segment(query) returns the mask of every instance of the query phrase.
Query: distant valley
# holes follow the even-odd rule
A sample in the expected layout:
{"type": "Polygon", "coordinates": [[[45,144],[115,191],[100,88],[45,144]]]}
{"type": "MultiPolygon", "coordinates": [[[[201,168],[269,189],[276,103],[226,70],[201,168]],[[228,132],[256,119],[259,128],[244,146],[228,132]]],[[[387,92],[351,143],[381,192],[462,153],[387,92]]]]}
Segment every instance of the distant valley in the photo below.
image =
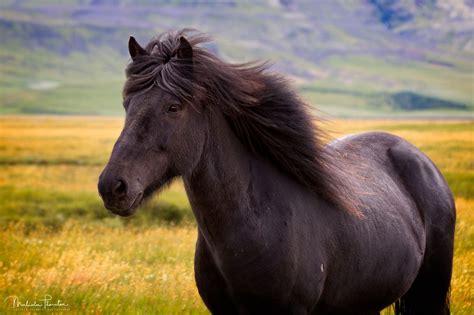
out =
{"type": "Polygon", "coordinates": [[[329,116],[346,117],[377,117],[474,118],[474,1],[394,0],[246,1],[135,1],[123,0],[15,1],[1,0],[0,5],[0,114],[122,115],[121,100],[121,89],[124,79],[123,70],[128,61],[126,44],[129,35],[133,34],[144,44],[155,35],[170,28],[193,27],[210,34],[216,40],[206,46],[228,62],[244,62],[256,59],[272,60],[272,69],[286,74],[301,91],[307,102],[329,116]]]}

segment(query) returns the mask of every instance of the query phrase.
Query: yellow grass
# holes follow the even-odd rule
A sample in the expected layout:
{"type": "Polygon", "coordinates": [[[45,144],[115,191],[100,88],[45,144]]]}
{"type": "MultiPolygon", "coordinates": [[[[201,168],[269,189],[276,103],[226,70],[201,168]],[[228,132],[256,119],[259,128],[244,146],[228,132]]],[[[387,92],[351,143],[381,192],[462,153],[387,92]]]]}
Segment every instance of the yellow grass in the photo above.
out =
{"type": "MultiPolygon", "coordinates": [[[[120,219],[109,216],[88,221],[72,219],[65,222],[60,229],[50,230],[41,225],[42,218],[52,215],[57,216],[63,211],[84,207],[80,202],[84,196],[95,204],[100,202],[96,192],[97,178],[121,129],[122,120],[118,118],[64,117],[1,117],[0,122],[0,195],[0,283],[0,304],[7,296],[16,295],[23,300],[40,299],[46,293],[67,303],[72,311],[101,314],[118,313],[207,313],[195,287],[193,275],[193,258],[196,234],[194,225],[170,226],[163,225],[141,226],[125,225],[120,219]],[[32,230],[31,225],[16,221],[24,216],[33,217],[38,223],[32,230]],[[46,206],[37,204],[41,198],[51,192],[56,194],[46,206]],[[71,197],[59,206],[55,206],[56,198],[71,197]]],[[[369,130],[386,130],[408,139],[430,156],[448,178],[456,196],[458,214],[452,292],[452,308],[454,314],[474,314],[474,199],[472,195],[474,172],[473,154],[474,150],[473,131],[474,123],[467,122],[386,121],[382,120],[358,121],[339,121],[326,125],[335,137],[345,134],[369,130]]],[[[181,183],[177,182],[158,198],[185,208],[189,207],[181,183]]],[[[0,305],[0,312],[10,309],[7,301],[0,305]]]]}
{"type": "MultiPolygon", "coordinates": [[[[146,314],[157,308],[163,314],[171,312],[204,312],[205,310],[194,285],[193,262],[194,242],[196,237],[195,229],[187,227],[156,227],[143,230],[120,228],[110,228],[95,224],[85,227],[71,221],[59,232],[51,232],[41,228],[27,233],[24,226],[20,224],[9,225],[0,235],[0,241],[7,246],[1,250],[2,255],[8,255],[8,261],[1,265],[0,292],[5,297],[16,295],[25,300],[39,299],[45,294],[49,294],[68,303],[72,311],[83,310],[95,313],[124,312],[133,312],[140,311],[146,314]]],[[[11,305],[2,305],[7,309],[11,305]]]]}

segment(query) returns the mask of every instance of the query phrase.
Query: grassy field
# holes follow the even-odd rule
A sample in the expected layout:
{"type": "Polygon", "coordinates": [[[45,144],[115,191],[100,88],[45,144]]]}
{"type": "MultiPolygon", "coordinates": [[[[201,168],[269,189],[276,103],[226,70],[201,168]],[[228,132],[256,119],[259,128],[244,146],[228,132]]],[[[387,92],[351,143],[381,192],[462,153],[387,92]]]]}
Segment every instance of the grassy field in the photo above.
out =
{"type": "MultiPolygon", "coordinates": [[[[64,308],[74,312],[101,313],[158,313],[162,314],[185,313],[207,313],[195,287],[193,275],[193,257],[196,234],[194,222],[181,184],[177,182],[157,198],[153,199],[131,219],[122,219],[111,215],[103,208],[96,190],[97,178],[121,129],[122,120],[118,118],[70,117],[46,117],[0,117],[0,313],[11,309],[12,296],[17,296],[20,302],[39,300],[46,294],[67,304],[64,308]]],[[[385,130],[406,138],[421,148],[441,169],[455,194],[458,213],[454,275],[452,285],[452,309],[454,314],[474,314],[474,158],[474,122],[345,120],[326,124],[325,128],[335,137],[367,130],[385,130]]]]}

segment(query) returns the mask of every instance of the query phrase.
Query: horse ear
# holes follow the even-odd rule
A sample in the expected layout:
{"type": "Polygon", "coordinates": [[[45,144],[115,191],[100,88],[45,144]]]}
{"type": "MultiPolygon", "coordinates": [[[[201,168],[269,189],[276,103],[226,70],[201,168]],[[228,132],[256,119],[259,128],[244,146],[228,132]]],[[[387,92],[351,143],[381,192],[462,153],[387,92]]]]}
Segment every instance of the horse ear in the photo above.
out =
{"type": "Polygon", "coordinates": [[[193,50],[191,44],[187,41],[185,37],[182,36],[179,38],[180,44],[178,48],[176,54],[179,59],[192,59],[193,55],[193,50]]]}
{"type": "Polygon", "coordinates": [[[133,36],[130,36],[128,44],[129,52],[132,59],[133,60],[135,60],[137,56],[147,55],[147,53],[145,49],[141,47],[133,36]]]}

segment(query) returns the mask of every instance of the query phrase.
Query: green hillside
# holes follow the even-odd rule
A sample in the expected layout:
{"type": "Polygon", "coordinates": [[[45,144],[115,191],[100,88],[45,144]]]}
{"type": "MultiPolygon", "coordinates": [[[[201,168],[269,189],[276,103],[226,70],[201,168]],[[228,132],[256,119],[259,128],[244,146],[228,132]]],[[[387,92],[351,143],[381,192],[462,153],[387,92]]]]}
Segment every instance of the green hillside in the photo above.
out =
{"type": "Polygon", "coordinates": [[[408,0],[396,1],[364,0],[306,1],[237,1],[233,2],[183,1],[72,0],[68,1],[2,1],[0,7],[0,114],[86,114],[121,115],[121,89],[124,79],[123,70],[128,61],[126,46],[128,36],[133,33],[143,44],[153,36],[170,28],[193,27],[211,34],[217,40],[207,46],[228,62],[242,62],[257,59],[271,59],[274,70],[287,74],[302,92],[308,102],[324,112],[339,116],[442,117],[474,117],[474,74],[473,54],[474,48],[472,15],[474,11],[472,4],[462,1],[408,0]]]}

